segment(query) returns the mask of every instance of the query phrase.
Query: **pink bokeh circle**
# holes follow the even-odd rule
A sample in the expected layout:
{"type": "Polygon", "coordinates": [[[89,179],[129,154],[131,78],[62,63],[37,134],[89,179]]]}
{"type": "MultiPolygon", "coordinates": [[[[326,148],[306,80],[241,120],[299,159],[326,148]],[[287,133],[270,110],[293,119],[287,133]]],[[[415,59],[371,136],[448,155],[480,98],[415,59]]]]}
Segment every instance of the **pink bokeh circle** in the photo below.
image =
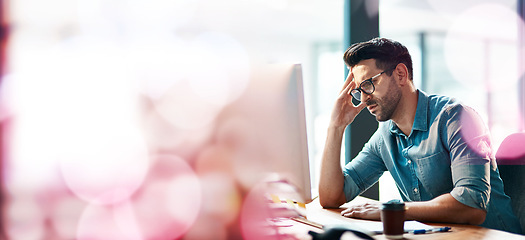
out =
{"type": "Polygon", "coordinates": [[[142,185],[149,168],[149,160],[147,156],[146,146],[140,138],[130,137],[101,136],[101,135],[97,137],[92,136],[85,138],[83,142],[72,144],[64,151],[60,163],[60,170],[65,183],[70,190],[79,198],[89,203],[103,205],[113,204],[128,200],[131,195],[142,185]]]}

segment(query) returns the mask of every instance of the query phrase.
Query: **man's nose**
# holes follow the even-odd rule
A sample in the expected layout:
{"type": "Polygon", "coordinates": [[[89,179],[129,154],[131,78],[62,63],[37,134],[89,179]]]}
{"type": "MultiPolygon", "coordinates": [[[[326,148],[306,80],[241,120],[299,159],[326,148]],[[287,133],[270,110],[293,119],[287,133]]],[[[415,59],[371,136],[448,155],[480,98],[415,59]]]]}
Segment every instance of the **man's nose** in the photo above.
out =
{"type": "Polygon", "coordinates": [[[361,101],[366,103],[368,100],[372,98],[372,96],[373,95],[369,94],[362,92],[361,97],[361,101]]]}

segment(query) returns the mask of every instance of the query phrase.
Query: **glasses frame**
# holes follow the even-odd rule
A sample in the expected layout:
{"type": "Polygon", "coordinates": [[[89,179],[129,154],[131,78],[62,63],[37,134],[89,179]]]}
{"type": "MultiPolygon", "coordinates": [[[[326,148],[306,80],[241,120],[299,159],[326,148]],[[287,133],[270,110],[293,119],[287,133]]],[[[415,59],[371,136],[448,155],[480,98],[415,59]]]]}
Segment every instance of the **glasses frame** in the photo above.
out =
{"type": "Polygon", "coordinates": [[[389,70],[385,70],[380,73],[375,75],[374,76],[363,81],[359,86],[360,87],[351,90],[350,93],[355,100],[361,102],[360,97],[361,99],[361,95],[359,95],[359,100],[355,95],[354,93],[358,92],[367,94],[368,95],[373,94],[371,93],[375,92],[375,85],[373,84],[373,80],[378,77],[384,73],[388,71],[389,70]],[[370,83],[372,86],[372,90],[369,92],[365,91],[362,87],[363,84],[367,82],[371,82],[370,83]]]}

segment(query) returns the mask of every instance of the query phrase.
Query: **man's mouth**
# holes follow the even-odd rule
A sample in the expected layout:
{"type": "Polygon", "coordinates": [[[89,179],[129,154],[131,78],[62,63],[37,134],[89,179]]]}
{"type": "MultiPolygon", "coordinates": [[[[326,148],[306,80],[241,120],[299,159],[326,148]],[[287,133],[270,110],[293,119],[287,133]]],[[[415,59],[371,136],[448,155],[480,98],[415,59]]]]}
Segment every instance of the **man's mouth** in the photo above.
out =
{"type": "Polygon", "coordinates": [[[377,105],[375,104],[371,104],[373,105],[368,105],[367,107],[368,109],[371,113],[376,109],[377,105]]]}
{"type": "Polygon", "coordinates": [[[372,113],[376,108],[378,106],[376,102],[374,101],[370,101],[372,102],[367,102],[367,107],[369,111],[370,112],[372,113]]]}

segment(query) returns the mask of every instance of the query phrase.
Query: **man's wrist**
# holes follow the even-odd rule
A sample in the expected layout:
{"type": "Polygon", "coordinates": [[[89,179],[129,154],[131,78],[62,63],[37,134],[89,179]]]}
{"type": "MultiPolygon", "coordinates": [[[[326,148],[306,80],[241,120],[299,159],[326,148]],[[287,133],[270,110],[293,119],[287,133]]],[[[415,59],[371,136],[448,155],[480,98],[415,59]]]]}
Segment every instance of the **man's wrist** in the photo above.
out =
{"type": "Polygon", "coordinates": [[[337,134],[341,134],[341,136],[344,132],[347,126],[342,126],[330,125],[328,128],[328,133],[337,134]]]}

